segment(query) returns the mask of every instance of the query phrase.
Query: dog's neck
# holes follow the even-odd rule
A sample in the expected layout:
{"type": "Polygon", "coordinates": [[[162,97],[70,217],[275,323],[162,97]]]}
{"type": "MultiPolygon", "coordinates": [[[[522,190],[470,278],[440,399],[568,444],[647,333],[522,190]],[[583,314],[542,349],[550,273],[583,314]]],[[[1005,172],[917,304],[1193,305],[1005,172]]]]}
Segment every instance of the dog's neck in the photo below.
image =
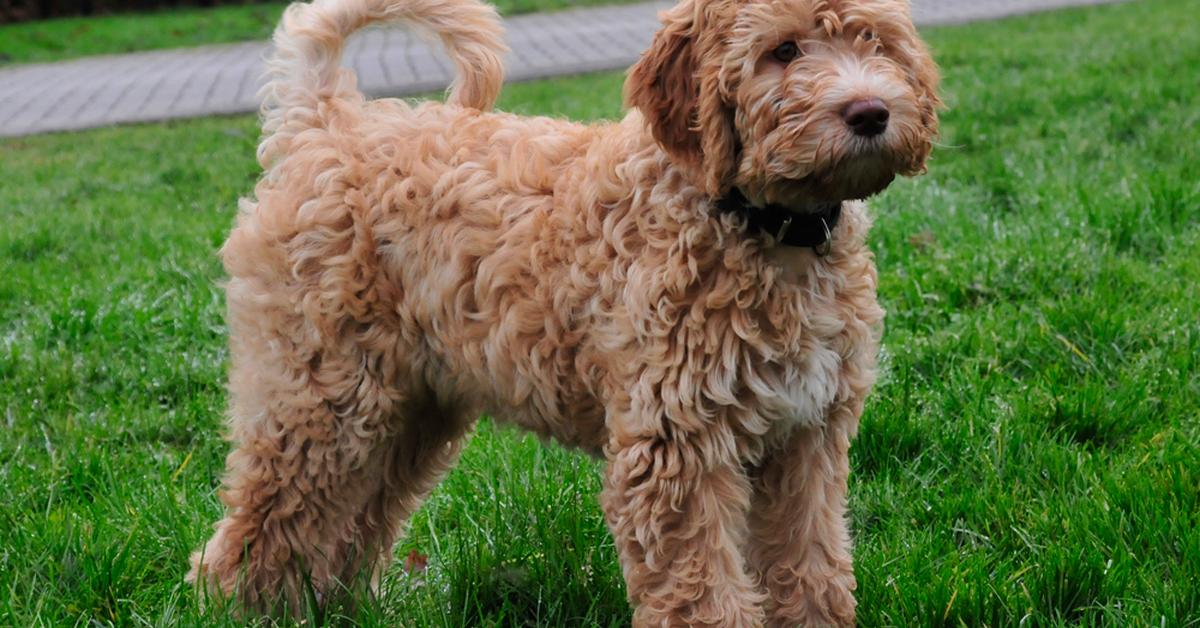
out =
{"type": "Polygon", "coordinates": [[[826,255],[830,249],[833,230],[841,217],[842,202],[817,203],[811,206],[811,211],[801,213],[793,211],[781,205],[769,204],[763,207],[754,206],[735,186],[722,198],[716,202],[717,209],[722,212],[738,214],[746,217],[748,233],[762,232],[774,238],[777,244],[796,247],[810,247],[817,255],[826,255]]]}

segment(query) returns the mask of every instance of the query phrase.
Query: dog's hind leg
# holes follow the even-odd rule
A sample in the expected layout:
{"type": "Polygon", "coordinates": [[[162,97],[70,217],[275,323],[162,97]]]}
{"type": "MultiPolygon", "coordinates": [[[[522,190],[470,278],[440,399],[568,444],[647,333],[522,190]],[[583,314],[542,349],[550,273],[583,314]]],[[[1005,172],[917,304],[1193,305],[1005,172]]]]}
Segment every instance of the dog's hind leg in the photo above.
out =
{"type": "Polygon", "coordinates": [[[754,482],[755,491],[750,514],[750,539],[747,556],[769,596],[767,604],[769,626],[851,625],[855,622],[854,577],[852,569],[851,544],[845,518],[848,468],[849,426],[857,424],[857,413],[849,403],[835,406],[825,427],[797,428],[783,448],[775,453],[758,472],[754,482]]]}
{"type": "Polygon", "coordinates": [[[193,557],[192,581],[200,580],[214,594],[237,597],[248,608],[262,612],[278,612],[283,604],[292,615],[300,613],[309,592],[319,601],[340,591],[339,580],[389,548],[400,519],[406,517],[452,458],[464,427],[454,420],[444,425],[420,415],[425,389],[417,390],[379,347],[396,347],[393,341],[360,335],[352,328],[319,341],[313,326],[288,305],[292,300],[257,288],[254,282],[234,279],[229,288],[232,365],[230,376],[230,438],[235,446],[228,457],[222,499],[227,511],[207,545],[193,557]]]}
{"type": "Polygon", "coordinates": [[[466,440],[466,434],[478,416],[477,412],[445,403],[436,403],[430,394],[404,404],[399,417],[399,433],[391,438],[378,476],[374,493],[368,497],[356,520],[361,542],[362,560],[348,562],[341,575],[344,582],[356,578],[364,562],[368,568],[373,589],[391,557],[391,549],[405,523],[456,462],[466,440]]]}

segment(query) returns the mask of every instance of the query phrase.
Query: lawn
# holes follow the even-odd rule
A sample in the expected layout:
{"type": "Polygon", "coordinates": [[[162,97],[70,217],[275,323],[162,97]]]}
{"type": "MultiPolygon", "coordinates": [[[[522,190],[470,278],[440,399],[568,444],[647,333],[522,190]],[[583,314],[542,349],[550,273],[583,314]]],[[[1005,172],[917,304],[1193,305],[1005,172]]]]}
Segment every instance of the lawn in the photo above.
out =
{"type": "MultiPolygon", "coordinates": [[[[1185,19],[1193,0],[1150,0],[927,32],[945,75],[944,134],[927,177],[898,183],[874,201],[881,298],[889,312],[882,374],[852,452],[851,504],[862,625],[1200,625],[1200,179],[1200,31],[1185,19]]],[[[231,224],[235,202],[254,182],[255,121],[239,116],[0,141],[0,581],[0,625],[233,624],[225,609],[200,602],[182,581],[189,553],[205,539],[220,511],[215,492],[226,448],[220,439],[226,348],[217,250],[231,224]]],[[[599,480],[596,462],[484,421],[456,470],[417,515],[379,598],[362,601],[354,617],[364,625],[618,625],[629,621],[619,571],[596,501],[599,480]],[[404,569],[411,552],[428,557],[427,571],[404,569]]],[[[506,87],[502,108],[590,119],[619,115],[618,73],[506,87]]],[[[336,622],[347,610],[334,608],[309,623],[336,622]]]]}
{"type": "MultiPolygon", "coordinates": [[[[0,25],[0,67],[8,63],[49,62],[91,55],[109,54],[268,39],[288,2],[270,0],[264,3],[238,4],[206,8],[170,8],[151,12],[64,18],[0,25]]],[[[505,15],[632,1],[628,0],[493,0],[493,4],[505,15]]]]}

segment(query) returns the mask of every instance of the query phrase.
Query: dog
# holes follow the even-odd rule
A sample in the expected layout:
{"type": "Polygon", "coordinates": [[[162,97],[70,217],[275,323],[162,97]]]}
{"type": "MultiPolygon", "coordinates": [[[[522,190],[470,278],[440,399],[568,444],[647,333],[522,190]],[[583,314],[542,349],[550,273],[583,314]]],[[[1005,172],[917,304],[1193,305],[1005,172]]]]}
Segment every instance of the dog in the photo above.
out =
{"type": "Polygon", "coordinates": [[[636,626],[775,626],[853,624],[855,580],[846,517],[848,449],[874,377],[882,323],[864,202],[899,176],[923,173],[938,128],[938,71],[902,0],[684,0],[661,15],[663,26],[626,78],[624,119],[594,125],[490,112],[502,83],[503,30],[494,9],[475,0],[317,0],[288,7],[277,33],[263,98],[262,176],[223,248],[231,349],[228,460],[221,499],[228,510],[205,547],[194,555],[190,579],[257,612],[297,611],[308,589],[325,598],[361,573],[376,583],[404,523],[452,465],[482,412],[600,457],[606,462],[600,503],[618,551],[636,626]],[[346,36],[371,22],[403,20],[440,38],[458,71],[445,103],[366,99],[338,60],[346,36]]]}

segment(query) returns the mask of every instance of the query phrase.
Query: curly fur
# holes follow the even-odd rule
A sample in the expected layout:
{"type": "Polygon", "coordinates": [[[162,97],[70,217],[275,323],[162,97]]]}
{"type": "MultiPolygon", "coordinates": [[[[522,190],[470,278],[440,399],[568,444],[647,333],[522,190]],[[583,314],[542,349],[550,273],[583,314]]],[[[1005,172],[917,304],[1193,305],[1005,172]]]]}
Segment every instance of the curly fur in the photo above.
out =
{"type": "Polygon", "coordinates": [[[263,175],[224,247],[231,346],[229,455],[222,499],[228,511],[188,575],[256,610],[298,609],[306,582],[324,596],[365,568],[379,574],[402,525],[452,464],[481,411],[606,459],[602,506],[619,552],[636,624],[738,626],[853,623],[854,583],[845,517],[848,448],[872,381],[881,322],[872,257],[864,245],[870,220],[860,199],[923,167],[937,125],[936,71],[900,0],[687,0],[663,14],[664,26],[626,81],[627,116],[619,122],[593,125],[488,112],[502,82],[500,24],[493,10],[475,0],[320,0],[290,6],[277,33],[271,80],[264,89],[263,175]],[[438,35],[461,73],[445,104],[364,99],[337,60],[345,36],[368,22],[403,18],[438,35]],[[756,204],[784,203],[802,212],[812,201],[847,200],[827,257],[777,245],[770,236],[749,232],[743,218],[715,213],[712,201],[735,185],[756,204]],[[893,113],[887,132],[872,143],[849,133],[838,114],[849,100],[880,97],[893,113]],[[805,54],[790,64],[777,63],[769,52],[785,40],[796,40],[805,54]]]}

